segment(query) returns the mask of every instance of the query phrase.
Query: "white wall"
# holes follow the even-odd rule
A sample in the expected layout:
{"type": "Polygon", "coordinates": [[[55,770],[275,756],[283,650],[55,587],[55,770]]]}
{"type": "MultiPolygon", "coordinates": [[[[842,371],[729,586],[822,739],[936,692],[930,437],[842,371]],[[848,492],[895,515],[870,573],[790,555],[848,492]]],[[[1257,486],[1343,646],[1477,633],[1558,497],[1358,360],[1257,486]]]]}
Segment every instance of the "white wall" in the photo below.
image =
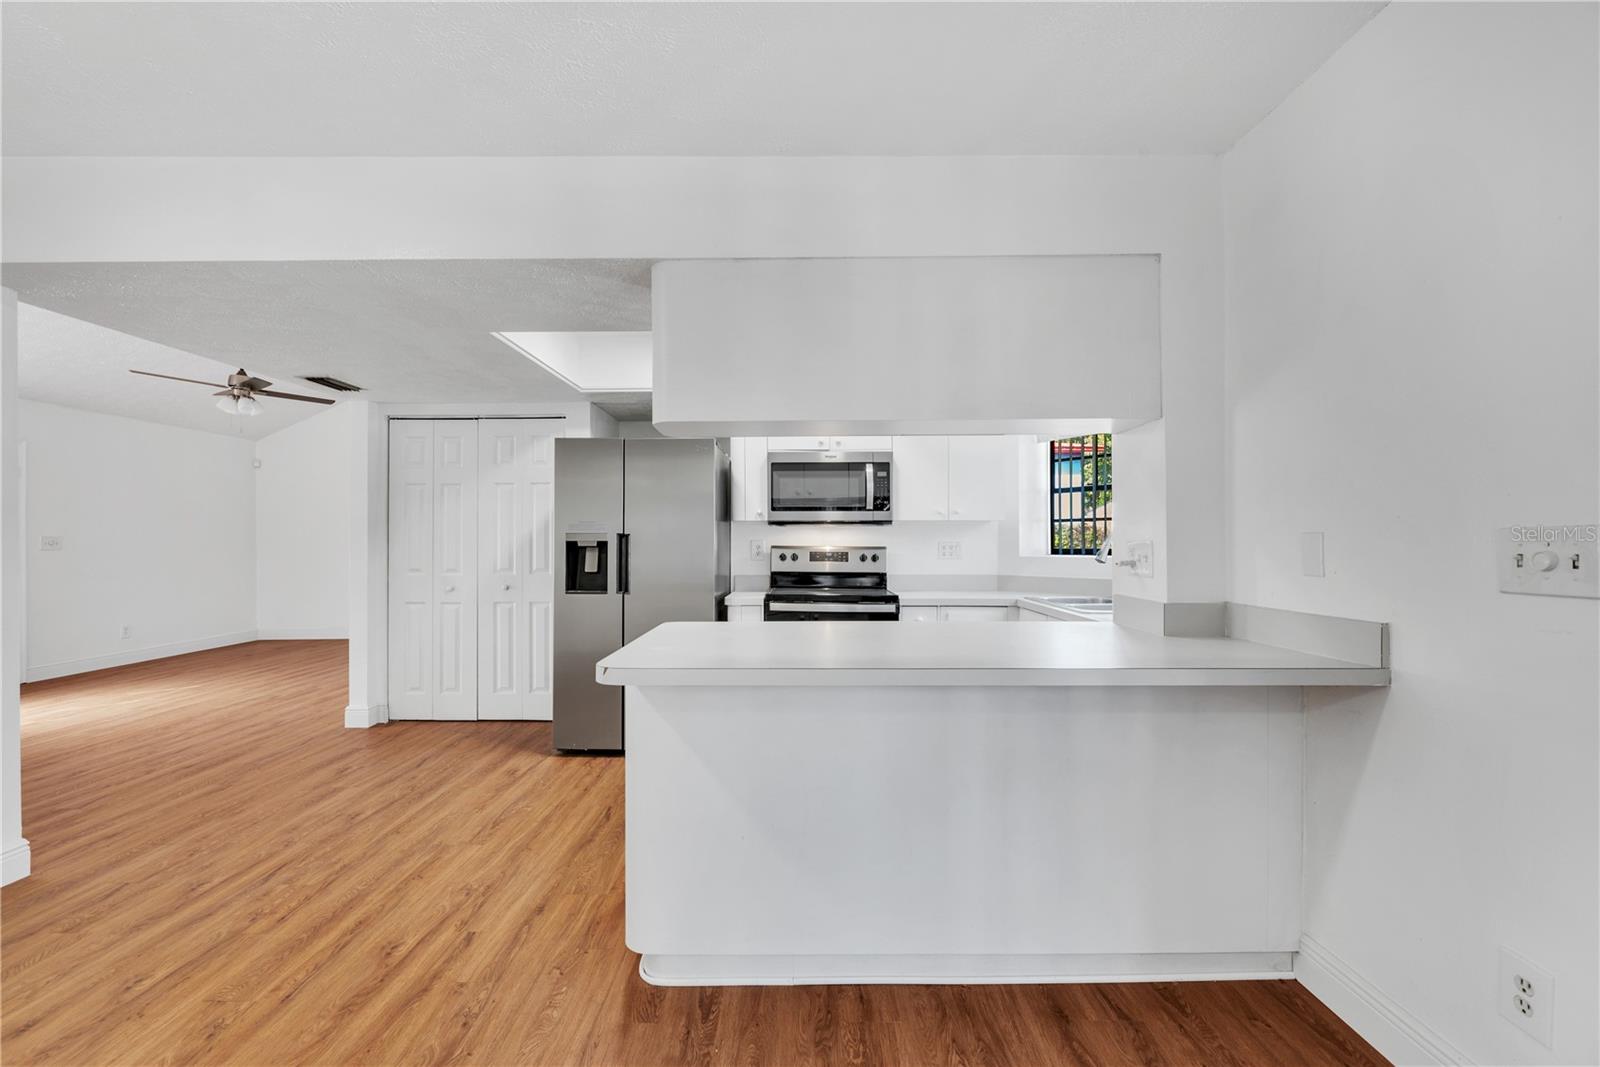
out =
{"type": "Polygon", "coordinates": [[[255,442],[255,458],[260,465],[255,474],[257,632],[262,639],[339,638],[348,636],[349,616],[350,461],[352,405],[340,404],[255,442]]]}
{"type": "Polygon", "coordinates": [[[751,541],[759,541],[768,549],[775,545],[879,545],[887,547],[891,589],[897,577],[914,576],[932,579],[940,576],[981,577],[983,582],[959,582],[958,587],[996,588],[998,522],[901,522],[885,526],[869,525],[772,525],[763,523],[737,522],[732,525],[732,570],[737,588],[765,588],[771,565],[765,552],[760,560],[751,558],[751,541]],[[947,560],[938,558],[938,542],[955,540],[961,544],[961,559],[947,560]],[[736,581],[741,576],[761,578],[754,584],[736,581]]]}
{"type": "Polygon", "coordinates": [[[20,716],[21,653],[24,618],[22,591],[23,574],[20,512],[19,415],[17,391],[18,375],[17,299],[14,291],[0,288],[0,885],[28,876],[31,864],[29,843],[22,835],[21,804],[20,716]]]}
{"type": "Polygon", "coordinates": [[[20,423],[26,450],[27,677],[48,677],[253,639],[256,625],[254,446],[250,440],[22,401],[20,423]],[[40,551],[43,535],[63,538],[61,551],[40,551]],[[120,636],[124,624],[132,629],[128,639],[120,636]]]}
{"type": "MultiPolygon", "coordinates": [[[[1308,691],[1305,935],[1364,981],[1437,1049],[1482,1063],[1599,1062],[1597,1035],[1597,603],[1498,594],[1490,532],[1511,523],[1588,523],[1600,518],[1597,419],[1597,30],[1595,5],[1395,4],[1381,13],[1226,157],[1230,600],[1391,622],[1394,686],[1383,692],[1308,691]],[[1507,946],[1555,974],[1555,1051],[1540,1047],[1496,1014],[1497,947],[1507,946]],[[1300,531],[1326,532],[1327,578],[1302,577],[1296,546],[1300,531]]],[[[1412,1056],[1405,1042],[1375,1023],[1393,1057],[1412,1056]]],[[[1352,1021],[1374,1016],[1346,998],[1352,1021]]]]}
{"type": "Polygon", "coordinates": [[[655,424],[672,435],[1042,433],[1063,436],[1146,422],[1161,416],[1160,260],[1154,255],[1086,255],[685,260],[657,263],[652,270],[655,424]]]}

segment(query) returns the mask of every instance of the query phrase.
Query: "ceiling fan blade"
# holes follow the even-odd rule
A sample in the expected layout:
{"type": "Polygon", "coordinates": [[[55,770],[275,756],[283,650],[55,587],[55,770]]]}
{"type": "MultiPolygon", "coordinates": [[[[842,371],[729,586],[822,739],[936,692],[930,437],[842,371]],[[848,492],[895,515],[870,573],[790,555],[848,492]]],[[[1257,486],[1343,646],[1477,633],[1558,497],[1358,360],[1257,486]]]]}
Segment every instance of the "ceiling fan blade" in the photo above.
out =
{"type": "Polygon", "coordinates": [[[254,390],[255,395],[309,402],[327,405],[332,405],[336,401],[329,399],[302,395],[262,389],[264,390],[254,390]]]}
{"type": "Polygon", "coordinates": [[[239,385],[254,392],[259,392],[264,390],[271,386],[272,382],[252,376],[243,380],[239,385]]]}
{"type": "Polygon", "coordinates": [[[235,395],[232,389],[224,389],[211,395],[219,397],[226,396],[231,396],[235,395]]]}
{"type": "Polygon", "coordinates": [[[204,385],[214,387],[227,388],[219,383],[209,382],[162,374],[137,370],[130,370],[130,373],[139,375],[204,385]]]}

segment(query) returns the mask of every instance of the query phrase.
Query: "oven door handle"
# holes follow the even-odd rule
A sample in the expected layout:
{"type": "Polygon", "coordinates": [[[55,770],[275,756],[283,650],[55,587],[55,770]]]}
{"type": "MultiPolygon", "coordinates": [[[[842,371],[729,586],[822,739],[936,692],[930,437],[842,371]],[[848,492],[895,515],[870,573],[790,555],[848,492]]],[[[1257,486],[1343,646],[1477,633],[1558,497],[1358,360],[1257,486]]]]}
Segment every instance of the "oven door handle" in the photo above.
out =
{"type": "Polygon", "coordinates": [[[807,613],[861,614],[892,614],[897,612],[899,605],[842,604],[809,602],[774,602],[767,605],[768,610],[776,612],[807,613]]]}

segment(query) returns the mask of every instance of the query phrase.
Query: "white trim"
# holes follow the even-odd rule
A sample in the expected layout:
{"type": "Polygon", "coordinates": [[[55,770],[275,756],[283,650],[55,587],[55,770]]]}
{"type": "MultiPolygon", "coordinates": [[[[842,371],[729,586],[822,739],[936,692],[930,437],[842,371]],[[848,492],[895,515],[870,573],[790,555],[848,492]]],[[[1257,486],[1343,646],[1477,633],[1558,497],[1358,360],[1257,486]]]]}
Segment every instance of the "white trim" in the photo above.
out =
{"type": "Polygon", "coordinates": [[[346,706],[344,724],[346,728],[354,728],[363,729],[389,723],[388,705],[376,705],[366,707],[346,706]]]}
{"type": "Polygon", "coordinates": [[[256,640],[347,640],[349,635],[348,627],[273,628],[259,629],[256,633],[256,640]]]}
{"type": "Polygon", "coordinates": [[[1472,1060],[1314,938],[1303,934],[1294,967],[1295,977],[1315,996],[1378,1051],[1398,1067],[1414,1064],[1439,1065],[1472,1064],[1472,1060]]]}
{"type": "Polygon", "coordinates": [[[247,630],[195,639],[190,641],[130,650],[92,658],[31,666],[26,669],[23,680],[30,682],[50,679],[239,644],[257,640],[257,631],[247,630]]]}
{"type": "Polygon", "coordinates": [[[7,885],[26,877],[31,873],[31,847],[27,839],[21,839],[16,843],[5,847],[0,853],[0,885],[7,885]]]}
{"type": "Polygon", "coordinates": [[[1227,953],[1016,955],[641,955],[639,974],[649,984],[661,986],[733,986],[842,984],[1036,984],[1293,979],[1292,952],[1243,952],[1227,953]]]}

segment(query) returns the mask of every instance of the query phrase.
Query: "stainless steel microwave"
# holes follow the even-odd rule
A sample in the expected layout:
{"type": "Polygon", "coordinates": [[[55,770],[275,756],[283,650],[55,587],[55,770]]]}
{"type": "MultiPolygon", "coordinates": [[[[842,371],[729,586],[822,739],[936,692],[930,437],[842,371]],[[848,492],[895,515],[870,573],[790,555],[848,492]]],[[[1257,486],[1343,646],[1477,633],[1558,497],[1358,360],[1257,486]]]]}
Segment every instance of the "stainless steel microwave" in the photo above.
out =
{"type": "Polygon", "coordinates": [[[773,452],[768,455],[768,521],[774,524],[828,523],[888,523],[892,521],[891,492],[892,452],[845,452],[807,451],[803,452],[773,452]]]}

